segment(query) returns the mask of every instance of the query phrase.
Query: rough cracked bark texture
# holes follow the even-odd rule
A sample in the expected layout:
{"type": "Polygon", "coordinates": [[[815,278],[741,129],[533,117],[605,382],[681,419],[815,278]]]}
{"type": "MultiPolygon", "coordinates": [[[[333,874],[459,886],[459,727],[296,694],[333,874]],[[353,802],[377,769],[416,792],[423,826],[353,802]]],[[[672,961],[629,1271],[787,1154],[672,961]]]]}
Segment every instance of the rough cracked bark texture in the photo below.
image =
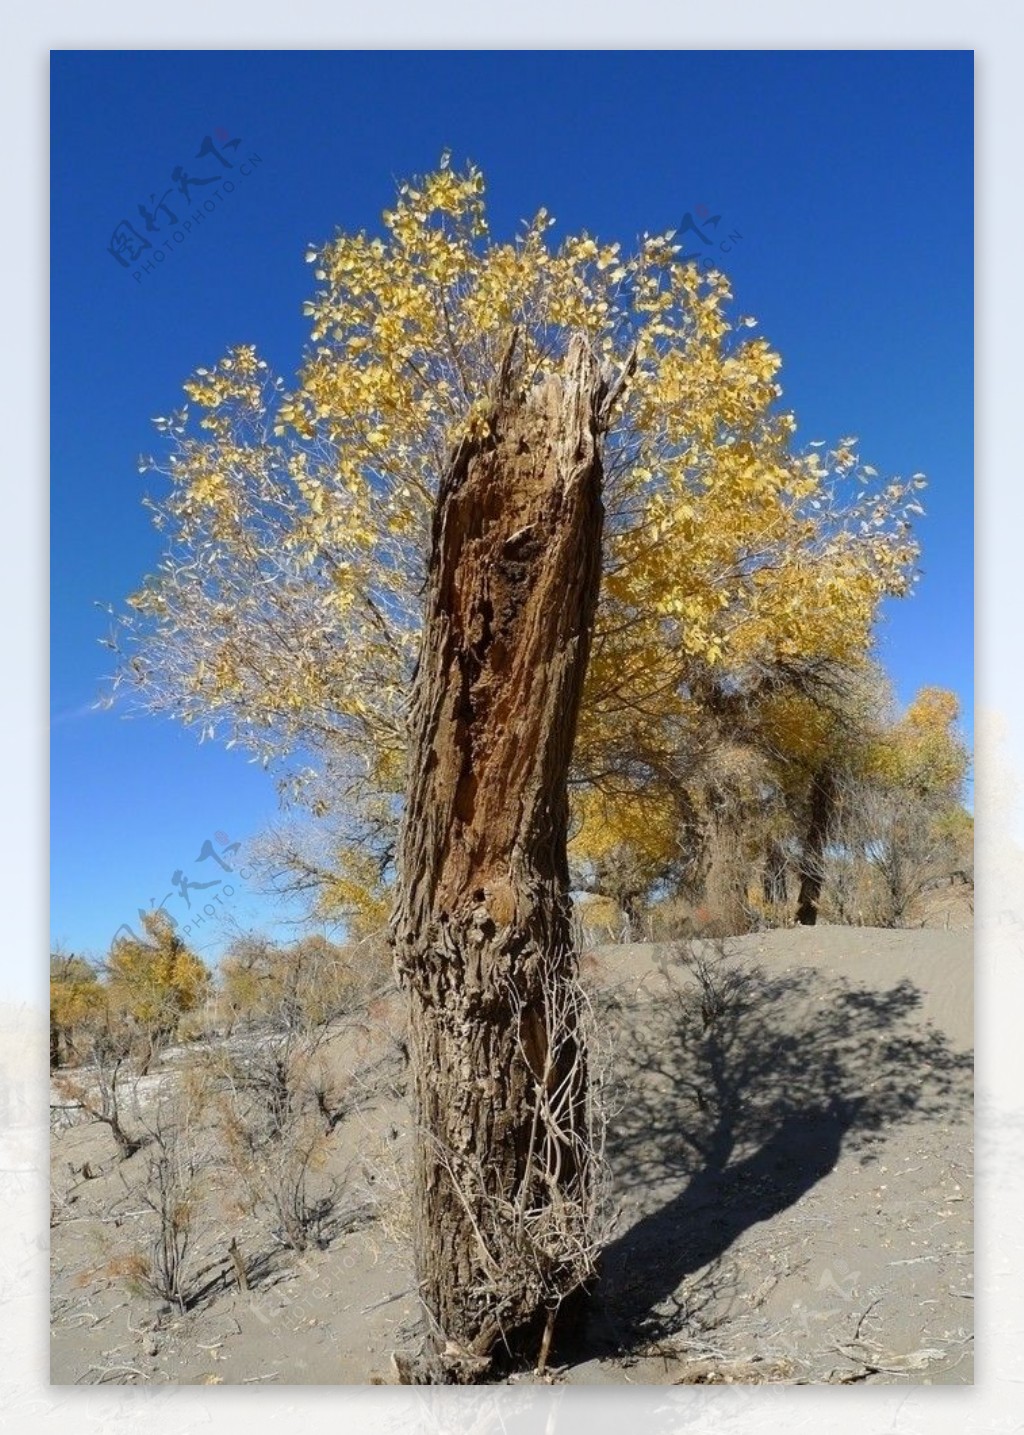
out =
{"type": "Polygon", "coordinates": [[[507,360],[499,383],[489,438],[464,443],[453,458],[437,500],[423,642],[411,717],[411,769],[399,856],[399,896],[393,923],[397,971],[409,994],[418,1141],[414,1202],[418,1280],[433,1329],[427,1351],[411,1379],[454,1382],[481,1379],[497,1346],[533,1341],[547,1314],[579,1277],[572,1227],[587,1198],[585,1054],[576,1038],[575,976],[566,854],[568,773],[599,585],[601,533],[600,407],[605,390],[589,347],[574,339],[561,374],[523,394],[507,360]],[[537,1118],[539,1090],[556,1110],[561,1136],[537,1118]]]}

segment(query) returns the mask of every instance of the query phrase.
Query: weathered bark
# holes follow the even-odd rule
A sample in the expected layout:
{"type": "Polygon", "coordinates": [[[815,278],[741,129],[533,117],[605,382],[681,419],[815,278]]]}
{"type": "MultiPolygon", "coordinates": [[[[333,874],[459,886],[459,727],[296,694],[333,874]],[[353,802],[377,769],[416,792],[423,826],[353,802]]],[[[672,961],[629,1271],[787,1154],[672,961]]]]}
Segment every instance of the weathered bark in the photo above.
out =
{"type": "Polygon", "coordinates": [[[751,930],[753,916],[747,896],[752,864],[745,839],[744,809],[738,802],[724,802],[711,808],[707,823],[705,866],[701,903],[703,910],[701,925],[703,932],[710,936],[734,936],[751,930]]]}
{"type": "Polygon", "coordinates": [[[586,1224],[590,1194],[585,1053],[580,1031],[566,853],[568,773],[599,585],[602,524],[600,438],[606,389],[588,345],[574,339],[561,374],[524,393],[516,386],[510,346],[497,387],[488,436],[463,442],[452,459],[436,504],[422,649],[412,705],[410,779],[398,857],[399,885],[393,928],[397,974],[410,995],[411,1050],[417,1122],[414,1216],[419,1288],[432,1326],[426,1354],[409,1376],[416,1381],[467,1382],[482,1378],[498,1348],[536,1352],[561,1301],[590,1271],[586,1224]]]}
{"type": "Polygon", "coordinates": [[[779,843],[771,838],[766,845],[765,863],[762,876],[762,890],[765,903],[779,907],[784,906],[787,900],[786,855],[779,843]]]}
{"type": "Polygon", "coordinates": [[[816,772],[812,781],[807,832],[805,836],[799,866],[800,883],[796,916],[796,923],[804,925],[816,925],[824,874],[825,849],[829,827],[832,821],[835,799],[835,783],[831,768],[825,767],[816,772]]]}

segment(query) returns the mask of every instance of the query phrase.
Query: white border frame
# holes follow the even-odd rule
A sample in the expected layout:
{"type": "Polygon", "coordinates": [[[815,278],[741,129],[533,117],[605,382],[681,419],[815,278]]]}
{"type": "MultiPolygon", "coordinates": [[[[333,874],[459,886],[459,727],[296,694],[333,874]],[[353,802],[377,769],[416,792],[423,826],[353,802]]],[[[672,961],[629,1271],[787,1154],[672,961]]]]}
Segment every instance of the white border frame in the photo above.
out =
{"type": "Polygon", "coordinates": [[[89,7],[53,0],[48,6],[9,11],[2,59],[6,195],[15,197],[2,231],[5,332],[3,390],[9,396],[4,527],[9,542],[0,573],[8,699],[1,727],[14,812],[8,807],[2,840],[6,881],[5,977],[14,1003],[0,1008],[1,1072],[25,1072],[23,1122],[0,1134],[0,1166],[20,1164],[26,1173],[4,1213],[0,1267],[0,1420],[9,1431],[116,1431],[144,1418],[149,1435],[238,1426],[253,1435],[299,1417],[307,1432],[455,1431],[599,1435],[632,1426],[660,1435],[680,1430],[796,1435],[800,1432],[1008,1432],[1019,1429],[1024,1366],[1024,1272],[1022,1266],[1024,1044],[1017,1014],[1024,1011],[1024,854],[1015,844],[1024,827],[1014,774],[1024,771],[1015,586],[1024,513],[1020,472],[1021,198],[1019,151],[1024,48],[1010,8],[984,0],[972,7],[862,0],[854,15],[804,3],[711,3],[692,9],[651,1],[566,0],[555,15],[550,0],[523,0],[500,21],[467,3],[356,5],[308,0],[300,20],[293,5],[259,9],[230,0],[214,8],[198,0],[140,10],[100,0],[89,7]],[[46,1343],[46,1130],[32,1116],[43,1111],[45,1032],[46,548],[48,49],[578,48],[602,49],[974,49],[976,53],[978,189],[979,674],[981,691],[977,795],[982,858],[978,913],[978,1357],[975,1387],[489,1388],[475,1390],[327,1387],[49,1388],[46,1343]]]}

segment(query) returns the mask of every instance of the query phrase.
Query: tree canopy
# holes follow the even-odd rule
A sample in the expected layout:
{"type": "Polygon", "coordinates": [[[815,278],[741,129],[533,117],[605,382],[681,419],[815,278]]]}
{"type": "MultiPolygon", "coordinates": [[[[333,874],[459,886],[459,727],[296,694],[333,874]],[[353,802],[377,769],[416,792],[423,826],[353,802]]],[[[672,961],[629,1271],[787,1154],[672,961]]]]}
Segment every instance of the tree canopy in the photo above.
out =
{"type": "Polygon", "coordinates": [[[119,936],[113,941],[106,964],[106,990],[113,1007],[147,1030],[173,1032],[182,1014],[193,1011],[209,990],[210,976],[208,969],[177,934],[168,915],[160,909],[143,914],[142,920],[147,940],[119,936]]]}
{"type": "Polygon", "coordinates": [[[156,422],[165,450],[141,462],[168,481],[149,503],[166,547],[159,569],[133,597],[114,641],[122,656],[116,679],[149,709],[169,713],[278,767],[287,789],[318,813],[345,813],[337,901],[370,911],[390,857],[403,788],[407,707],[418,651],[431,516],[447,460],[467,436],[486,440],[488,405],[512,342],[523,384],[539,383],[561,363],[572,335],[583,334],[602,365],[616,407],[605,441],[605,534],[601,595],[574,760],[578,842],[596,857],[641,820],[654,866],[679,811],[667,795],[680,752],[699,743],[707,704],[750,693],[800,694],[827,671],[864,662],[880,601],[909,591],[917,552],[911,528],[923,476],[885,481],[858,457],[855,440],[797,445],[795,417],[780,404],[779,358],[748,317],[734,315],[727,277],[682,260],[672,233],[642,236],[630,254],[585,232],[555,241],[553,217],[542,208],[507,241],[490,235],[481,172],[443,159],[435,173],[401,185],[378,233],[341,234],[307,253],[318,288],[305,307],[311,334],[294,384],[272,373],[252,343],[238,343],[186,381],[186,404],[156,422]],[[632,796],[661,787],[640,819],[632,796]]]}

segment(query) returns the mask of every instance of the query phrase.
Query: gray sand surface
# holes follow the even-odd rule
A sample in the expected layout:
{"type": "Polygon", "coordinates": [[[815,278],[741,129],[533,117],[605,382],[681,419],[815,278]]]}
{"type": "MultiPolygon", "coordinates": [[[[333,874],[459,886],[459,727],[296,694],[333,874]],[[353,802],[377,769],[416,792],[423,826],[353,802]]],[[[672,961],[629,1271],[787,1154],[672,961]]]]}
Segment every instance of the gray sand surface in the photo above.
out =
{"type": "MultiPolygon", "coordinates": [[[[713,1013],[695,975],[671,949],[639,945],[599,948],[583,961],[600,1031],[594,1059],[606,1086],[610,1227],[598,1293],[588,1316],[563,1336],[544,1379],[588,1384],[785,1381],[970,1383],[972,1379],[972,933],[962,928],[901,930],[819,927],[765,932],[733,940],[719,962],[710,947],[713,1013]]],[[[206,1294],[183,1315],[131,1291],[132,1253],[146,1246],[153,1220],[132,1192],[146,1166],[145,1150],[120,1164],[107,1131],[92,1123],[58,1123],[52,1142],[53,1187],[51,1380],[55,1383],[390,1383],[396,1379],[391,1352],[415,1348],[419,1330],[408,1241],[408,1113],[400,1048],[401,998],[379,1001],[369,1016],[341,1024],[328,1049],[338,1080],[356,1093],[354,1108],[332,1132],[327,1172],[343,1181],[342,1219],[319,1247],[299,1255],[281,1248],[212,1181],[204,1190],[196,1260],[209,1266],[206,1294]],[[247,1292],[231,1277],[227,1249],[234,1235],[251,1268],[247,1292]]],[[[141,1084],[140,1115],[178,1078],[179,1051],[141,1084]]]]}

